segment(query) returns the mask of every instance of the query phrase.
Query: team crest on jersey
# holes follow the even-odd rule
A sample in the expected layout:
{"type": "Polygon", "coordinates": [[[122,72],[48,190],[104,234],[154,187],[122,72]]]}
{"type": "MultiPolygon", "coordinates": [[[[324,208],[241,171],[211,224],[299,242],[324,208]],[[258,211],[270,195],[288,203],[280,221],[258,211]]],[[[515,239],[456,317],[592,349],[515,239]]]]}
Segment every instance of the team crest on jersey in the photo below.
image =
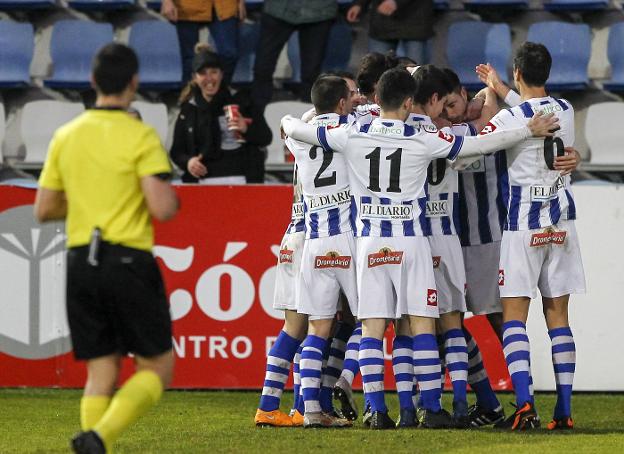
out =
{"type": "Polygon", "coordinates": [[[432,256],[433,266],[433,268],[439,268],[439,267],[441,263],[441,256],[432,256]]]}
{"type": "Polygon", "coordinates": [[[437,290],[435,289],[428,289],[427,292],[427,305],[430,306],[434,306],[434,307],[438,305],[438,301],[437,290]]]}
{"type": "Polygon", "coordinates": [[[505,284],[505,274],[504,269],[499,269],[498,276],[498,285],[500,286],[504,286],[505,284]]]}
{"type": "Polygon", "coordinates": [[[556,231],[551,227],[547,227],[543,232],[534,234],[531,236],[530,247],[539,247],[546,246],[550,244],[558,245],[562,245],[564,244],[567,233],[566,231],[556,231]]]}
{"type": "Polygon", "coordinates": [[[282,264],[288,263],[292,264],[293,262],[293,256],[294,250],[289,250],[286,246],[284,249],[280,249],[279,254],[279,263],[282,264]]]}
{"type": "Polygon", "coordinates": [[[419,125],[419,128],[429,133],[436,133],[438,132],[438,128],[434,125],[426,123],[419,125]]]}
{"type": "Polygon", "coordinates": [[[329,251],[325,256],[319,256],[315,257],[315,268],[319,269],[328,268],[334,268],[349,269],[351,262],[351,256],[342,256],[337,252],[333,251],[329,251]]]}
{"type": "Polygon", "coordinates": [[[389,247],[384,247],[379,250],[379,252],[368,255],[368,267],[371,268],[383,265],[402,264],[403,251],[392,251],[389,247]]]}
{"type": "Polygon", "coordinates": [[[493,132],[497,129],[495,125],[490,122],[481,130],[480,135],[483,135],[488,134],[493,132]]]}
{"type": "Polygon", "coordinates": [[[454,139],[454,136],[451,134],[441,130],[438,131],[438,136],[442,139],[450,143],[452,143],[454,139]]]}

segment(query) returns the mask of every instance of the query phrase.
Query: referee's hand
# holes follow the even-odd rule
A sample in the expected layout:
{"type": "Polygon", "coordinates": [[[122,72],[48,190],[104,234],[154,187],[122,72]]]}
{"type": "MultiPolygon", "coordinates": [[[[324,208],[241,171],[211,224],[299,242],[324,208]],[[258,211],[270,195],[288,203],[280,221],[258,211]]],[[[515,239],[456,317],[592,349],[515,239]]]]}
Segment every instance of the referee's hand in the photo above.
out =
{"type": "Polygon", "coordinates": [[[207,173],[207,169],[201,161],[203,156],[200,154],[197,156],[193,157],[188,161],[187,165],[187,169],[192,176],[196,178],[203,178],[207,173]]]}

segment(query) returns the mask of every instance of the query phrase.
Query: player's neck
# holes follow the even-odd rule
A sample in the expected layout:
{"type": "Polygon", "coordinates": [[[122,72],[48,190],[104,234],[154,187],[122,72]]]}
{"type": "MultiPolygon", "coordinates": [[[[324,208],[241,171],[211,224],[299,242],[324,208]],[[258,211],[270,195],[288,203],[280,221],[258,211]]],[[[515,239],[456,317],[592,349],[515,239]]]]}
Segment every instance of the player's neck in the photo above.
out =
{"type": "Polygon", "coordinates": [[[96,107],[105,108],[115,107],[120,108],[127,109],[130,105],[132,98],[124,95],[108,95],[98,94],[95,105],[96,107]]]}
{"type": "Polygon", "coordinates": [[[541,86],[542,87],[527,86],[523,85],[520,88],[521,101],[525,101],[534,98],[542,98],[548,96],[546,92],[545,87],[541,86]]]}
{"type": "Polygon", "coordinates": [[[380,119],[394,120],[405,121],[407,117],[406,113],[405,112],[401,110],[391,111],[386,111],[382,109],[380,111],[380,119]]]}
{"type": "Polygon", "coordinates": [[[421,105],[414,104],[411,112],[412,114],[416,114],[429,117],[424,107],[421,105]]]}

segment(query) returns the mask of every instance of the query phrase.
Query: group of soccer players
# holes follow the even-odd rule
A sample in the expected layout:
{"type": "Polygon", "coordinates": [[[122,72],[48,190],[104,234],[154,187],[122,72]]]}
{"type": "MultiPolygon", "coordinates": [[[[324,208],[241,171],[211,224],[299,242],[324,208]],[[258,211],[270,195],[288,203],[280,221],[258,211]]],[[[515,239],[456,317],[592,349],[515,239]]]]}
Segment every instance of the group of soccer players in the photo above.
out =
{"type": "Polygon", "coordinates": [[[358,414],[350,387],[356,374],[361,372],[366,406],[362,421],[374,430],[398,427],[463,428],[489,425],[512,430],[527,430],[541,425],[534,404],[526,323],[530,299],[540,290],[550,337],[557,390],[557,403],[548,430],[573,428],[570,403],[576,351],[567,316],[569,294],[584,292],[584,275],[574,223],[576,215],[569,174],[579,162],[574,143],[574,108],[566,101],[548,96],[545,90],[552,59],[544,45],[527,42],[518,49],[514,61],[514,81],[519,94],[505,86],[487,63],[475,69],[487,87],[470,100],[452,70],[394,62],[376,53],[364,57],[356,82],[349,74],[321,75],[310,92],[315,109],[300,120],[287,116],[281,121],[286,145],[295,158],[294,195],[291,222],[281,244],[274,306],[285,311],[285,323],[269,353],[262,395],[255,419],[257,426],[350,427],[358,414]],[[463,325],[463,313],[485,314],[500,338],[516,396],[516,409],[508,419],[491,387],[476,342],[463,325]],[[384,394],[384,333],[392,322],[395,334],[392,347],[393,369],[400,407],[397,424],[389,417],[384,394]],[[279,410],[280,399],[293,363],[295,403],[289,415],[279,410]],[[452,414],[441,407],[441,389],[447,369],[453,388],[452,414]],[[466,391],[469,383],[476,396],[476,404],[468,407],[466,391]],[[498,97],[511,107],[499,111],[498,97]],[[332,396],[340,401],[340,411],[333,408],[332,396]],[[368,98],[361,103],[360,91],[368,98]]]}

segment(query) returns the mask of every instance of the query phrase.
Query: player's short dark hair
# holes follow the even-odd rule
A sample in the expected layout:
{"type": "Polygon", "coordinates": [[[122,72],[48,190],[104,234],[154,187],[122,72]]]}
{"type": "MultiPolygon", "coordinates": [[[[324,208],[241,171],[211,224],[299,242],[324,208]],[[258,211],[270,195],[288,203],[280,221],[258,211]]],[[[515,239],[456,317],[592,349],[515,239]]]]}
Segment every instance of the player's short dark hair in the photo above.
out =
{"type": "Polygon", "coordinates": [[[397,65],[397,59],[392,51],[385,55],[377,52],[373,52],[365,55],[360,61],[360,64],[356,78],[357,84],[363,94],[368,95],[372,94],[375,90],[375,85],[386,70],[393,68],[397,65]]]}
{"type": "Polygon", "coordinates": [[[433,65],[430,64],[421,66],[414,72],[412,76],[415,82],[415,86],[414,99],[417,104],[426,104],[436,92],[440,98],[447,95],[452,91],[450,82],[449,82],[445,73],[439,68],[433,65]]]}
{"type": "Polygon", "coordinates": [[[385,110],[395,110],[399,109],[406,98],[413,97],[416,87],[414,79],[410,76],[409,72],[402,68],[393,68],[383,73],[377,84],[377,95],[381,108],[385,110]]]}
{"type": "Polygon", "coordinates": [[[356,80],[354,74],[348,71],[336,70],[331,70],[333,71],[328,71],[321,74],[319,77],[330,76],[334,76],[347,79],[356,80]]]}
{"type": "Polygon", "coordinates": [[[347,83],[343,78],[335,76],[325,76],[323,77],[319,77],[314,83],[311,90],[311,99],[317,115],[332,112],[335,110],[341,99],[349,99],[349,89],[347,83]]]}
{"type": "Polygon", "coordinates": [[[448,84],[450,85],[451,92],[460,93],[463,87],[458,76],[452,69],[448,68],[442,68],[442,72],[443,71],[447,79],[448,84]]]}
{"type": "Polygon", "coordinates": [[[117,43],[109,43],[100,49],[95,56],[92,65],[92,71],[93,77],[97,90],[105,95],[113,95],[122,93],[129,85],[134,75],[138,73],[139,65],[136,53],[129,47],[125,45],[117,43]]]}
{"type": "Polygon", "coordinates": [[[397,58],[397,66],[404,67],[402,68],[413,67],[418,66],[418,62],[411,58],[406,56],[402,56],[397,58]]]}
{"type": "Polygon", "coordinates": [[[525,83],[530,86],[544,86],[549,76],[552,63],[552,59],[548,50],[543,44],[530,42],[525,42],[520,46],[515,55],[513,63],[514,68],[519,70],[525,83]]]}

